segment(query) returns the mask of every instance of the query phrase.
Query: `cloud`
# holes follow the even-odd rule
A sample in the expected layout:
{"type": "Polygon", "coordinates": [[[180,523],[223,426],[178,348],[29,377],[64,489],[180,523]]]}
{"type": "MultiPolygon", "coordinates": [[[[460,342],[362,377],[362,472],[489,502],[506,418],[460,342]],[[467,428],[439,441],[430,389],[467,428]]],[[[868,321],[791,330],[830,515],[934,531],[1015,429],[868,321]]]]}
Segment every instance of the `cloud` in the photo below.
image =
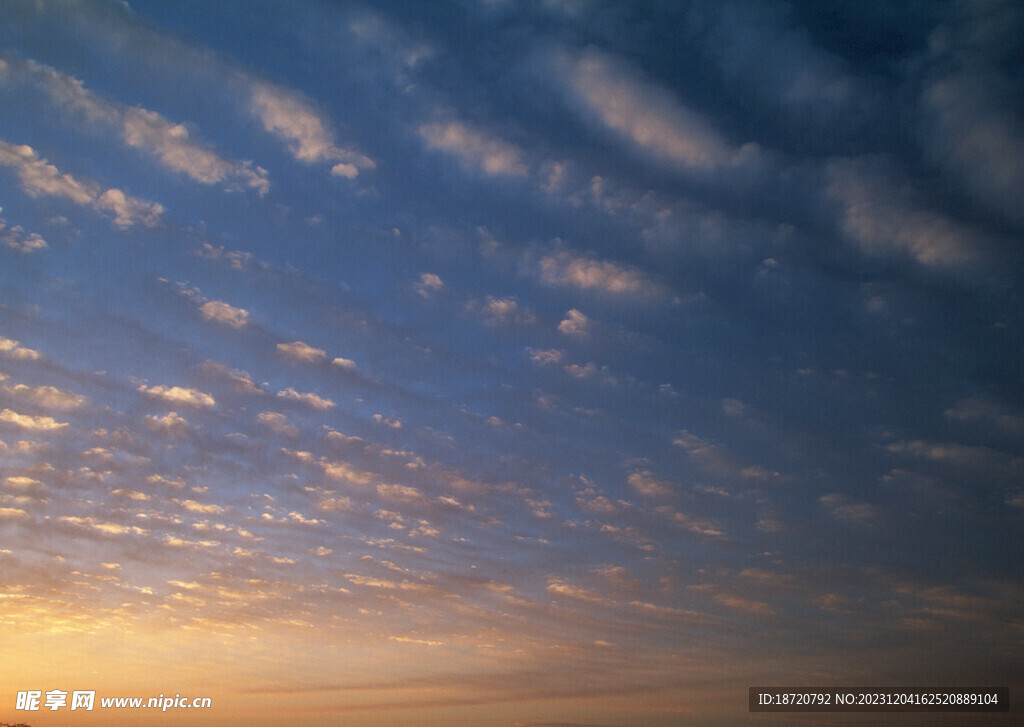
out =
{"type": "Polygon", "coordinates": [[[557,595],[588,602],[606,604],[612,602],[597,592],[567,583],[558,578],[553,577],[549,577],[546,590],[557,595]]]}
{"type": "Polygon", "coordinates": [[[314,393],[305,393],[299,392],[289,387],[277,393],[277,397],[301,402],[314,409],[325,410],[333,408],[336,404],[329,399],[324,398],[314,393]]]}
{"type": "Polygon", "coordinates": [[[286,356],[303,362],[314,363],[322,361],[326,359],[326,352],[322,350],[300,341],[296,341],[289,343],[278,343],[276,349],[286,356]]]}
{"type": "Polygon", "coordinates": [[[691,459],[702,467],[707,473],[726,478],[737,478],[748,481],[768,480],[778,477],[779,473],[770,471],[759,465],[750,463],[734,453],[699,437],[685,430],[681,430],[673,440],[673,444],[683,449],[691,459]]]}
{"type": "Polygon", "coordinates": [[[7,227],[7,221],[0,217],[0,244],[10,249],[26,254],[45,249],[49,246],[44,239],[36,233],[26,233],[21,226],[7,227]]]}
{"type": "Polygon", "coordinates": [[[331,365],[341,368],[351,370],[355,370],[357,367],[355,361],[347,358],[337,357],[331,360],[331,365]]]}
{"type": "Polygon", "coordinates": [[[8,423],[30,431],[50,431],[62,429],[70,425],[65,422],[60,422],[48,416],[37,416],[23,415],[9,409],[5,409],[0,412],[0,422],[8,423]]]}
{"type": "Polygon", "coordinates": [[[146,416],[145,420],[148,426],[157,431],[168,436],[175,437],[180,437],[187,433],[188,429],[188,423],[186,419],[175,412],[171,411],[162,417],[151,415],[146,416]]]}
{"type": "Polygon", "coordinates": [[[631,474],[627,479],[628,484],[641,495],[649,497],[657,497],[661,498],[670,496],[674,491],[671,483],[657,478],[653,473],[648,470],[631,474]]]}
{"type": "Polygon", "coordinates": [[[0,139],[0,166],[14,167],[20,179],[22,188],[30,197],[49,196],[66,198],[77,204],[113,214],[115,226],[122,229],[138,224],[154,226],[163,212],[162,205],[134,198],[115,188],[104,190],[94,181],[79,182],[70,174],[62,173],[54,166],[39,157],[31,147],[26,145],[14,146],[0,139]]]}
{"type": "Polygon", "coordinates": [[[0,337],[0,352],[9,357],[18,360],[37,360],[41,358],[41,354],[37,351],[26,347],[20,346],[18,341],[2,337],[0,337]]]}
{"type": "Polygon", "coordinates": [[[898,454],[904,454],[944,464],[969,467],[978,467],[988,469],[993,473],[1001,470],[1010,473],[1016,473],[1024,469],[1024,458],[1016,457],[997,451],[987,447],[935,442],[920,440],[909,441],[901,440],[887,446],[888,451],[898,454]]]}
{"type": "Polygon", "coordinates": [[[917,62],[925,68],[919,99],[922,114],[921,143],[930,160],[952,175],[977,202],[1017,222],[1024,221],[1024,128],[1018,108],[1013,102],[1020,94],[1019,80],[1014,71],[1020,51],[1019,32],[1024,16],[1018,3],[961,3],[954,7],[952,22],[935,29],[929,38],[927,50],[917,62]]]}
{"type": "Polygon", "coordinates": [[[533,362],[543,366],[558,364],[564,359],[564,352],[557,349],[551,349],[541,350],[528,348],[527,352],[533,362]]]}
{"type": "Polygon", "coordinates": [[[332,175],[353,178],[358,175],[360,169],[374,168],[375,164],[371,159],[352,149],[345,149],[337,146],[325,120],[307,103],[291,91],[264,82],[251,82],[250,108],[263,124],[265,130],[286,141],[292,153],[297,160],[307,163],[332,163],[332,175]]]}
{"type": "Polygon", "coordinates": [[[983,422],[993,426],[1009,435],[1018,435],[1024,432],[1024,416],[1018,412],[1001,403],[985,397],[978,396],[962,399],[953,407],[946,410],[944,414],[949,420],[965,422],[983,422]]]}
{"type": "Polygon", "coordinates": [[[269,188],[266,171],[249,163],[229,160],[191,138],[189,129],[183,124],[173,122],[155,112],[138,107],[129,107],[108,100],[86,89],[81,81],[42,64],[30,60],[23,62],[9,56],[15,76],[42,88],[55,104],[77,113],[92,123],[101,123],[116,130],[126,145],[155,157],[162,166],[174,172],[181,173],[202,184],[220,184],[229,189],[252,188],[265,195],[269,188]]]}
{"type": "Polygon", "coordinates": [[[819,498],[819,503],[827,509],[833,517],[843,521],[860,525],[872,525],[879,519],[879,511],[875,506],[865,502],[857,501],[840,494],[829,494],[819,498]]]}
{"type": "Polygon", "coordinates": [[[732,93],[741,94],[747,99],[757,99],[766,117],[781,115],[789,125],[805,128],[809,123],[827,133],[835,129],[861,124],[868,113],[875,110],[876,99],[859,79],[849,73],[843,60],[815,45],[805,28],[794,26],[789,5],[743,2],[718,2],[707,4],[699,3],[689,7],[688,18],[694,38],[701,44],[704,53],[718,68],[723,83],[732,93]]]}
{"type": "Polygon", "coordinates": [[[491,326],[496,326],[512,324],[527,325],[535,322],[536,317],[529,309],[521,306],[515,298],[495,298],[487,295],[483,301],[471,301],[467,306],[470,310],[474,311],[482,317],[485,323],[491,326]]]}
{"type": "Polygon", "coordinates": [[[175,386],[169,387],[161,385],[150,386],[140,385],[137,390],[149,396],[157,398],[171,404],[181,404],[194,407],[213,407],[216,403],[213,397],[203,392],[193,388],[175,386]]]}
{"type": "Polygon", "coordinates": [[[543,256],[539,263],[539,272],[541,280],[548,284],[591,290],[617,295],[657,296],[663,293],[663,287],[638,270],[609,261],[598,260],[563,251],[543,256]]]}
{"type": "Polygon", "coordinates": [[[222,323],[236,329],[242,328],[249,323],[249,314],[246,310],[234,307],[227,303],[220,301],[209,300],[200,306],[199,311],[204,319],[222,323]]]}
{"type": "Polygon", "coordinates": [[[481,171],[488,175],[517,176],[525,176],[528,172],[521,149],[495,136],[460,121],[447,121],[421,125],[417,131],[430,149],[449,153],[460,159],[465,166],[481,171]]]}
{"type": "Polygon", "coordinates": [[[78,408],[86,401],[85,397],[58,389],[47,385],[35,387],[22,384],[3,386],[2,390],[8,393],[30,401],[38,405],[49,409],[68,410],[78,408]]]}
{"type": "Polygon", "coordinates": [[[566,316],[558,325],[559,332],[573,337],[582,338],[587,338],[590,334],[589,330],[590,324],[589,318],[579,310],[574,308],[567,311],[566,316]]]}
{"type": "Polygon", "coordinates": [[[431,273],[422,273],[415,287],[417,294],[427,299],[444,288],[444,284],[442,280],[438,275],[431,273]]]}
{"type": "Polygon", "coordinates": [[[298,436],[299,432],[298,428],[288,420],[284,414],[277,412],[261,412],[257,417],[258,422],[272,431],[285,436],[294,437],[298,436]]]}
{"type": "Polygon", "coordinates": [[[845,159],[828,164],[826,194],[840,206],[840,224],[843,232],[867,254],[877,256],[897,254],[907,255],[927,267],[950,270],[974,266],[983,259],[983,242],[980,236],[949,218],[919,205],[912,198],[905,185],[899,184],[886,164],[876,159],[845,159]]]}
{"type": "Polygon", "coordinates": [[[686,168],[711,169],[742,163],[757,157],[759,152],[756,144],[749,143],[740,148],[732,147],[715,128],[699,114],[686,107],[668,90],[646,79],[638,69],[631,67],[623,59],[591,49],[578,53],[562,50],[551,54],[550,63],[559,81],[596,121],[659,161],[667,161],[686,168]]]}
{"type": "Polygon", "coordinates": [[[255,384],[251,377],[247,372],[236,369],[232,369],[220,362],[208,360],[198,366],[198,370],[203,373],[229,382],[232,386],[240,391],[251,393],[261,393],[264,391],[255,384]]]}

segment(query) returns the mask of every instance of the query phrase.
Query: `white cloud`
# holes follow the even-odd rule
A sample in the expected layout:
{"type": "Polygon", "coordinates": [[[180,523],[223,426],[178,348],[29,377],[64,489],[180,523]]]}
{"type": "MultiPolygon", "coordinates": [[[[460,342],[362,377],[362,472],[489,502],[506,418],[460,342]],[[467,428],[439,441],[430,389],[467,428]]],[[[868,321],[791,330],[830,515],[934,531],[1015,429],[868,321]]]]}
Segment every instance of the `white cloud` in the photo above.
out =
{"type": "Polygon", "coordinates": [[[86,89],[81,81],[45,65],[29,60],[17,65],[12,74],[43,89],[55,104],[80,114],[87,120],[114,128],[127,146],[143,151],[154,157],[167,169],[183,174],[202,184],[221,184],[229,189],[252,188],[263,194],[270,189],[265,170],[252,167],[251,163],[229,160],[191,138],[189,130],[185,125],[173,122],[155,112],[139,107],[129,107],[108,100],[86,89]]]}
{"type": "Polygon", "coordinates": [[[4,246],[22,253],[30,253],[45,249],[49,246],[44,239],[36,233],[26,233],[21,226],[7,227],[7,221],[0,217],[0,245],[4,246]]]}
{"type": "Polygon", "coordinates": [[[359,152],[338,147],[324,119],[307,103],[288,90],[265,83],[253,82],[251,88],[251,109],[264,125],[265,130],[286,141],[296,159],[308,163],[328,162],[332,163],[332,174],[349,178],[355,177],[361,169],[371,168],[375,166],[373,161],[359,152]]]}
{"type": "Polygon", "coordinates": [[[535,322],[535,315],[527,308],[521,307],[515,298],[495,298],[487,295],[483,301],[471,301],[467,307],[479,314],[488,325],[495,326],[511,324],[529,324],[535,322]]]}
{"type": "Polygon", "coordinates": [[[848,159],[831,163],[827,169],[827,195],[839,204],[842,231],[866,253],[872,255],[905,254],[928,267],[954,269],[978,263],[981,259],[982,240],[978,235],[947,217],[914,203],[904,185],[897,183],[892,174],[880,160],[848,159]]]}
{"type": "Polygon", "coordinates": [[[577,309],[571,309],[566,313],[566,317],[558,324],[558,330],[565,335],[581,338],[589,337],[590,320],[587,316],[577,309]]]}
{"type": "Polygon", "coordinates": [[[261,412],[257,417],[257,421],[272,431],[276,433],[291,437],[298,436],[299,432],[298,428],[288,420],[284,414],[277,412],[261,412]]]}
{"type": "Polygon", "coordinates": [[[628,484],[641,495],[651,497],[668,497],[673,493],[673,489],[670,483],[659,479],[649,470],[644,471],[631,474],[627,480],[628,484]]]}
{"type": "Polygon", "coordinates": [[[443,151],[455,155],[467,166],[481,171],[489,175],[525,176],[528,172],[522,153],[517,147],[484,131],[472,127],[461,121],[447,121],[421,125],[417,131],[430,149],[443,151]]]}
{"type": "Polygon", "coordinates": [[[170,404],[181,404],[196,407],[214,407],[216,402],[213,397],[203,392],[193,388],[173,386],[169,387],[161,385],[150,386],[140,385],[137,390],[150,396],[161,399],[170,404]]]}
{"type": "Polygon", "coordinates": [[[1024,433],[1024,415],[1003,404],[985,397],[978,396],[962,399],[954,406],[944,412],[945,416],[951,420],[967,422],[984,422],[993,425],[1007,434],[1019,434],[1024,433]]]}
{"type": "Polygon", "coordinates": [[[238,390],[250,393],[261,393],[263,390],[255,384],[250,375],[244,371],[230,368],[224,364],[216,361],[208,360],[198,366],[199,371],[212,376],[226,380],[234,386],[238,390]]]}
{"type": "Polygon", "coordinates": [[[149,415],[144,418],[149,427],[168,436],[175,437],[182,437],[188,430],[188,423],[186,419],[175,412],[172,411],[161,417],[154,415],[149,415]]]}
{"type": "Polygon", "coordinates": [[[42,386],[34,387],[21,384],[1,387],[6,392],[28,400],[40,406],[51,409],[65,410],[78,408],[86,401],[85,397],[58,389],[52,386],[42,386]]]}
{"type": "Polygon", "coordinates": [[[315,363],[326,359],[326,352],[322,350],[300,341],[296,341],[289,343],[279,343],[276,347],[282,354],[300,361],[315,363]]]}
{"type": "Polygon", "coordinates": [[[829,494],[819,498],[819,502],[837,519],[860,525],[870,525],[877,521],[879,513],[876,507],[868,503],[856,501],[841,494],[829,494]]]}
{"type": "Polygon", "coordinates": [[[336,404],[329,399],[323,398],[314,393],[305,393],[299,392],[290,387],[277,393],[277,397],[301,402],[315,409],[322,410],[332,409],[336,404]]]}
{"type": "Polygon", "coordinates": [[[527,352],[531,360],[540,365],[552,365],[560,363],[564,359],[564,354],[561,350],[555,349],[536,349],[528,348],[527,352]]]}
{"type": "Polygon", "coordinates": [[[560,81],[597,121],[659,160],[667,160],[683,167],[700,168],[714,168],[741,163],[757,157],[757,144],[749,143],[740,148],[732,147],[707,120],[681,103],[671,92],[644,78],[640,71],[629,66],[622,59],[594,50],[576,54],[564,51],[552,54],[552,66],[560,81]]]}
{"type": "Polygon", "coordinates": [[[193,500],[185,500],[178,503],[185,509],[191,512],[202,514],[221,514],[225,511],[223,507],[213,504],[206,504],[197,502],[193,500]]]}
{"type": "Polygon", "coordinates": [[[337,357],[331,360],[331,365],[337,367],[351,370],[355,370],[357,367],[356,363],[350,359],[339,357],[337,357]]]}
{"type": "Polygon", "coordinates": [[[204,319],[219,322],[237,329],[244,327],[249,321],[249,314],[246,310],[232,306],[226,302],[210,300],[204,303],[200,306],[199,311],[204,319]]]}
{"type": "Polygon", "coordinates": [[[65,422],[60,422],[48,416],[37,416],[23,415],[9,409],[0,410],[0,422],[12,424],[26,430],[37,431],[49,431],[62,429],[70,425],[65,422]]]}
{"type": "Polygon", "coordinates": [[[20,346],[18,341],[2,337],[0,337],[0,352],[11,358],[19,360],[38,360],[42,355],[37,351],[26,347],[20,346]]]}
{"type": "Polygon", "coordinates": [[[391,417],[386,417],[378,412],[373,415],[373,419],[377,424],[382,424],[394,429],[398,429],[402,427],[402,423],[399,419],[391,417]]]}
{"type": "Polygon", "coordinates": [[[417,294],[422,297],[427,298],[436,293],[444,288],[444,284],[442,280],[438,275],[431,273],[422,273],[415,287],[417,294]]]}
{"type": "Polygon", "coordinates": [[[548,577],[547,591],[557,595],[594,603],[611,603],[611,601],[598,593],[594,591],[567,583],[558,578],[548,577]]]}
{"type": "Polygon", "coordinates": [[[544,256],[540,261],[539,267],[541,280],[548,284],[572,287],[587,290],[595,290],[613,294],[660,295],[663,291],[661,286],[638,270],[609,261],[598,260],[562,251],[544,256]]]}
{"type": "Polygon", "coordinates": [[[136,224],[151,226],[157,222],[163,211],[162,205],[134,198],[115,188],[104,190],[96,183],[91,181],[81,182],[69,174],[60,172],[55,166],[40,158],[30,146],[24,145],[15,146],[0,140],[0,166],[14,167],[20,179],[22,188],[30,197],[46,196],[63,197],[77,204],[90,207],[98,211],[113,213],[115,226],[124,229],[136,224]]]}
{"type": "Polygon", "coordinates": [[[961,21],[935,31],[930,39],[926,61],[929,74],[922,87],[920,102],[924,120],[922,144],[930,159],[962,182],[966,191],[982,204],[1019,222],[1024,220],[1024,124],[1012,100],[1019,96],[1019,82],[1015,75],[1019,51],[1019,31],[1022,15],[1018,3],[968,3],[958,7],[961,21]]]}

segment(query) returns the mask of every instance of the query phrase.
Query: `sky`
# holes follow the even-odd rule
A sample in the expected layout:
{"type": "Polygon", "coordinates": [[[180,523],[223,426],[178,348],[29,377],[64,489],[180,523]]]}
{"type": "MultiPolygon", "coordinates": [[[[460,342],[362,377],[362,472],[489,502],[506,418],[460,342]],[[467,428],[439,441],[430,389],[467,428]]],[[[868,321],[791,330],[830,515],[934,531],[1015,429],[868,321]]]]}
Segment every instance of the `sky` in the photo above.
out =
{"type": "MultiPolygon", "coordinates": [[[[1024,670],[1024,79],[1024,7],[1015,2],[476,0],[386,1],[4,0],[0,15],[0,720],[38,725],[251,725],[255,719],[294,724],[550,727],[777,724],[780,716],[747,713],[748,686],[1011,686],[1019,715],[1024,670]],[[210,696],[209,712],[14,711],[16,692],[94,689],[98,696],[210,696]]],[[[789,715],[781,724],[898,724],[893,715],[789,715]]]]}

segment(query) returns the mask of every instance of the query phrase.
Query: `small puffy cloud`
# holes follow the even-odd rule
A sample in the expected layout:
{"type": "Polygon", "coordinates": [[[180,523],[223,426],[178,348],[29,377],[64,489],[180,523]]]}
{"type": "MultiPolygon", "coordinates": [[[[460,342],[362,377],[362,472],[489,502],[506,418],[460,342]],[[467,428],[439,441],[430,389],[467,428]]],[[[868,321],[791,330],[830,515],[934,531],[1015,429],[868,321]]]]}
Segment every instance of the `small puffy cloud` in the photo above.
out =
{"type": "Polygon", "coordinates": [[[210,300],[204,303],[199,307],[199,311],[203,318],[207,320],[222,323],[236,329],[242,328],[249,323],[249,314],[246,310],[232,306],[226,302],[210,300]]]}
{"type": "Polygon", "coordinates": [[[905,185],[900,184],[884,163],[878,160],[855,159],[832,162],[827,169],[827,195],[839,205],[841,227],[844,233],[867,254],[877,256],[897,254],[907,255],[926,267],[950,270],[973,265],[981,261],[984,242],[979,235],[942,214],[920,205],[913,200],[905,185]]]}
{"type": "Polygon", "coordinates": [[[536,319],[532,311],[520,305],[516,299],[511,297],[503,298],[497,298],[487,295],[483,301],[471,301],[467,307],[482,317],[485,323],[491,326],[496,326],[514,324],[532,324],[536,319]]]}
{"type": "Polygon", "coordinates": [[[819,498],[819,503],[828,510],[833,517],[846,522],[861,525],[870,525],[875,523],[879,516],[879,511],[875,506],[865,502],[857,501],[840,494],[829,494],[819,498]]]}
{"type": "Polygon", "coordinates": [[[739,148],[734,147],[702,116],[686,107],[669,91],[643,77],[642,73],[619,58],[596,50],[588,50],[579,54],[563,51],[552,54],[550,64],[560,82],[583,107],[589,116],[639,149],[661,161],[667,161],[685,168],[709,169],[738,164],[755,158],[760,154],[757,145],[751,142],[739,148]]]}
{"type": "Polygon", "coordinates": [[[416,488],[409,486],[394,484],[379,484],[377,487],[378,494],[387,499],[398,501],[414,501],[423,499],[422,493],[416,488]]]}
{"type": "Polygon", "coordinates": [[[466,166],[483,172],[488,175],[525,176],[528,172],[522,153],[517,147],[487,132],[470,126],[461,121],[445,121],[421,125],[418,130],[420,136],[430,149],[453,154],[466,166]]]}
{"type": "Polygon", "coordinates": [[[335,403],[329,399],[324,398],[314,393],[297,392],[294,388],[289,387],[277,393],[277,397],[301,402],[314,409],[321,410],[326,410],[334,407],[335,403]]]}
{"type": "Polygon", "coordinates": [[[541,280],[548,284],[603,292],[612,294],[657,295],[662,294],[662,287],[640,271],[609,261],[599,260],[562,251],[544,256],[539,263],[539,272],[541,280]]]}
{"type": "Polygon", "coordinates": [[[0,414],[0,422],[5,422],[30,431],[49,431],[62,429],[70,425],[65,422],[60,422],[48,416],[39,416],[23,415],[8,409],[4,409],[0,414]]]}
{"type": "Polygon", "coordinates": [[[193,388],[175,386],[169,387],[161,385],[150,386],[140,385],[137,390],[149,396],[160,399],[171,404],[180,404],[193,407],[213,407],[216,403],[213,397],[203,392],[193,388]]]}
{"type": "Polygon", "coordinates": [[[722,412],[728,416],[738,417],[743,416],[746,412],[746,407],[742,402],[736,399],[729,398],[722,401],[722,412]]]}
{"type": "Polygon", "coordinates": [[[402,422],[396,418],[386,417],[379,413],[373,414],[373,419],[376,423],[385,425],[394,429],[398,429],[402,427],[402,422]]]}
{"type": "Polygon", "coordinates": [[[17,360],[38,360],[42,355],[37,351],[26,347],[20,346],[18,341],[2,337],[0,337],[0,353],[17,360]]]}
{"type": "Polygon", "coordinates": [[[240,391],[251,393],[262,393],[263,390],[256,385],[249,374],[244,371],[236,369],[232,369],[220,362],[208,360],[198,366],[198,370],[203,373],[229,382],[232,386],[240,391]]]}
{"type": "Polygon", "coordinates": [[[22,253],[30,253],[45,249],[49,246],[42,237],[35,233],[27,233],[20,226],[8,227],[6,220],[0,217],[0,245],[22,253]]]}
{"type": "Polygon", "coordinates": [[[531,361],[543,366],[554,365],[562,362],[564,356],[564,352],[558,349],[536,349],[528,348],[527,352],[530,357],[531,361]]]}
{"type": "Polygon", "coordinates": [[[433,273],[423,273],[416,284],[415,289],[418,295],[425,298],[430,297],[444,288],[444,284],[441,278],[437,275],[433,273]]]}
{"type": "Polygon", "coordinates": [[[289,343],[280,343],[276,345],[277,350],[286,356],[301,361],[311,363],[316,363],[326,359],[326,352],[322,350],[300,341],[296,341],[289,343]]]}
{"type": "Polygon", "coordinates": [[[286,436],[293,437],[298,436],[299,432],[298,428],[288,420],[284,414],[277,412],[261,412],[257,417],[257,421],[262,425],[274,432],[286,436]]]}
{"type": "Polygon", "coordinates": [[[566,313],[566,317],[559,323],[558,328],[559,332],[571,336],[581,338],[589,337],[590,320],[587,316],[577,309],[571,309],[566,313]]]}
{"type": "Polygon", "coordinates": [[[60,172],[57,168],[39,157],[31,147],[26,145],[12,145],[0,139],[0,165],[15,168],[21,182],[22,189],[31,197],[48,196],[65,198],[77,204],[90,207],[98,211],[112,213],[114,217],[114,225],[122,229],[138,224],[149,226],[155,225],[163,211],[162,205],[134,198],[115,188],[104,190],[96,183],[91,181],[81,182],[69,174],[60,172]]]}
{"type": "Polygon", "coordinates": [[[186,419],[175,412],[171,411],[162,417],[151,415],[145,417],[146,424],[152,429],[169,436],[176,437],[183,436],[188,430],[188,423],[186,419]]]}
{"type": "Polygon", "coordinates": [[[649,470],[644,471],[631,474],[627,479],[628,485],[641,495],[649,497],[665,497],[669,496],[673,493],[673,489],[670,483],[659,479],[649,470]]]}
{"type": "Polygon", "coordinates": [[[187,511],[200,514],[222,514],[226,510],[219,505],[202,503],[189,499],[190,500],[179,501],[178,504],[187,511]]]}
{"type": "Polygon", "coordinates": [[[374,161],[354,150],[339,147],[322,116],[309,104],[290,91],[267,83],[253,82],[251,88],[251,110],[263,124],[264,129],[287,142],[292,153],[297,160],[308,163],[332,162],[332,175],[354,178],[360,170],[375,167],[374,161]]]}
{"type": "Polygon", "coordinates": [[[598,593],[594,591],[570,584],[565,582],[559,578],[549,577],[546,590],[556,595],[589,602],[594,603],[610,603],[611,601],[598,593]]]}
{"type": "Polygon", "coordinates": [[[68,410],[80,407],[86,401],[85,397],[58,389],[52,386],[41,386],[35,387],[22,384],[1,387],[3,391],[29,401],[48,409],[68,410]]]}
{"type": "Polygon", "coordinates": [[[355,370],[357,367],[356,363],[350,359],[339,357],[337,357],[331,360],[331,365],[344,369],[355,370]]]}

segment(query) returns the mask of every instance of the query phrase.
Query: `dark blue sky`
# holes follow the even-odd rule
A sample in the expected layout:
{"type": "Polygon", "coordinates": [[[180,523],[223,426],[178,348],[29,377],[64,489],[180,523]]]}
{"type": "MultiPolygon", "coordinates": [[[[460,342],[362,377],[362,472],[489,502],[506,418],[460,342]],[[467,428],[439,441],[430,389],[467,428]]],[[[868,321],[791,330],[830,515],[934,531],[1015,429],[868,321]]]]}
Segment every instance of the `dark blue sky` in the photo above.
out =
{"type": "MultiPolygon", "coordinates": [[[[7,1],[0,10],[0,545],[11,652],[85,653],[117,632],[138,635],[109,656],[105,669],[176,675],[176,684],[103,679],[110,691],[206,690],[220,705],[219,724],[242,723],[273,705],[334,723],[596,724],[732,724],[746,714],[746,687],[758,684],[1020,684],[1024,551],[1021,235],[1024,231],[1023,11],[1018,3],[458,1],[440,3],[7,1]],[[248,656],[258,635],[260,667],[248,656]]],[[[26,674],[65,689],[51,662],[42,656],[26,674]]]]}

